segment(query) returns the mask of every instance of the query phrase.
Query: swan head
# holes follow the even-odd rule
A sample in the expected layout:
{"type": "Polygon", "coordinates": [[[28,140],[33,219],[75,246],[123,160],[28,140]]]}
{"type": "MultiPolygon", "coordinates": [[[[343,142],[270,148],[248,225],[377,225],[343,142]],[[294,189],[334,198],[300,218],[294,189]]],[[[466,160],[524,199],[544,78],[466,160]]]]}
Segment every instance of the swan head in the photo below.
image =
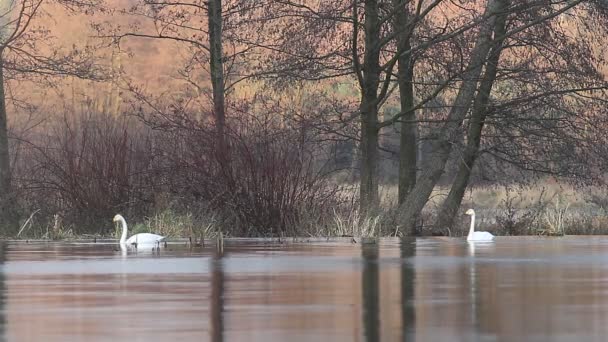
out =
{"type": "Polygon", "coordinates": [[[119,214],[118,214],[114,216],[113,221],[114,222],[119,222],[125,219],[119,214]]]}
{"type": "Polygon", "coordinates": [[[471,215],[469,216],[475,215],[475,211],[472,209],[468,209],[465,213],[467,215],[471,215]]]}

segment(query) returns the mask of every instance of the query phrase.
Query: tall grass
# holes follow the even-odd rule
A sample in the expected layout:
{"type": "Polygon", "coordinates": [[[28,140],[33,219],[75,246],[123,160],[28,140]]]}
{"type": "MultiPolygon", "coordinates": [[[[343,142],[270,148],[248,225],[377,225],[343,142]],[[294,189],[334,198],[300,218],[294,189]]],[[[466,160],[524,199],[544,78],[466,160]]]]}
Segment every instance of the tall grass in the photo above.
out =
{"type": "Polygon", "coordinates": [[[197,241],[202,239],[215,238],[221,230],[219,223],[212,212],[207,216],[196,217],[191,213],[180,214],[168,209],[161,212],[157,213],[145,218],[142,222],[135,224],[132,229],[132,234],[143,233],[154,233],[173,238],[190,238],[197,241]]]}
{"type": "MultiPolygon", "coordinates": [[[[498,235],[545,235],[586,234],[608,234],[608,197],[605,190],[599,187],[584,187],[578,188],[568,184],[541,182],[526,186],[516,185],[475,187],[468,190],[461,206],[461,213],[470,208],[474,208],[478,214],[477,225],[498,235]]],[[[432,224],[442,200],[447,196],[449,189],[438,187],[434,191],[429,202],[425,208],[419,222],[419,234],[424,235],[464,236],[469,228],[469,219],[464,215],[458,215],[452,227],[436,227],[432,224]]],[[[378,214],[382,236],[400,235],[398,213],[399,209],[394,209],[397,198],[397,186],[388,184],[381,187],[381,202],[384,209],[378,214]]],[[[356,228],[358,221],[352,219],[352,215],[347,212],[341,214],[341,222],[351,222],[350,226],[356,228]]],[[[357,189],[351,189],[351,197],[357,189]]]]}

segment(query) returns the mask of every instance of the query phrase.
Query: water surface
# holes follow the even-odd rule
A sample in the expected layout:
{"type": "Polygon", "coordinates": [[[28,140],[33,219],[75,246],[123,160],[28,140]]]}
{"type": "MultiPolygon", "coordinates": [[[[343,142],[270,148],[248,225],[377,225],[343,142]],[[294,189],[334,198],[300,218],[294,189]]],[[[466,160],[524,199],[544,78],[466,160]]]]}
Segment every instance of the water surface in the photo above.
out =
{"type": "Polygon", "coordinates": [[[567,237],[563,238],[500,238],[492,244],[469,244],[461,239],[382,240],[379,244],[353,244],[348,241],[293,244],[243,243],[227,246],[223,255],[218,255],[211,247],[190,249],[180,244],[170,245],[159,253],[122,251],[112,244],[90,244],[7,243],[0,245],[0,337],[8,341],[321,341],[602,341],[608,332],[608,237],[567,237]]]}

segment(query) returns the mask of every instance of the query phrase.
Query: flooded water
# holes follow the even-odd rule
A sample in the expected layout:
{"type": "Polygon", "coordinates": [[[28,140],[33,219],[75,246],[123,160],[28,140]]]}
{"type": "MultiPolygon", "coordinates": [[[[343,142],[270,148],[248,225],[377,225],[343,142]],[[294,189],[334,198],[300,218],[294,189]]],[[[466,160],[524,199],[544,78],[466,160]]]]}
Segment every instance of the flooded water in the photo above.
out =
{"type": "Polygon", "coordinates": [[[247,243],[226,246],[224,255],[217,255],[212,248],[189,249],[179,245],[170,245],[159,253],[122,251],[112,244],[83,244],[7,243],[0,245],[0,336],[6,341],[373,341],[603,341],[608,334],[608,237],[568,237],[564,238],[500,238],[492,244],[469,244],[460,239],[383,240],[378,244],[312,243],[278,245],[247,243]]]}

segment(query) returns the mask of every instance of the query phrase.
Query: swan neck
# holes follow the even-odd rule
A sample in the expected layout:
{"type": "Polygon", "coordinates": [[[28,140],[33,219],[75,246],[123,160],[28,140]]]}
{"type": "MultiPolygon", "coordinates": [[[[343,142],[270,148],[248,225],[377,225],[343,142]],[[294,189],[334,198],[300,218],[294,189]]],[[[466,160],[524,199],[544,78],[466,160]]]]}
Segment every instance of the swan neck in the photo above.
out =
{"type": "Polygon", "coordinates": [[[127,224],[125,220],[121,216],[120,221],[122,228],[122,232],[120,240],[120,244],[122,244],[126,243],[127,235],[127,224]]]}
{"type": "Polygon", "coordinates": [[[472,237],[474,233],[475,219],[475,214],[472,214],[471,216],[470,229],[468,235],[470,237],[472,237]]]}

